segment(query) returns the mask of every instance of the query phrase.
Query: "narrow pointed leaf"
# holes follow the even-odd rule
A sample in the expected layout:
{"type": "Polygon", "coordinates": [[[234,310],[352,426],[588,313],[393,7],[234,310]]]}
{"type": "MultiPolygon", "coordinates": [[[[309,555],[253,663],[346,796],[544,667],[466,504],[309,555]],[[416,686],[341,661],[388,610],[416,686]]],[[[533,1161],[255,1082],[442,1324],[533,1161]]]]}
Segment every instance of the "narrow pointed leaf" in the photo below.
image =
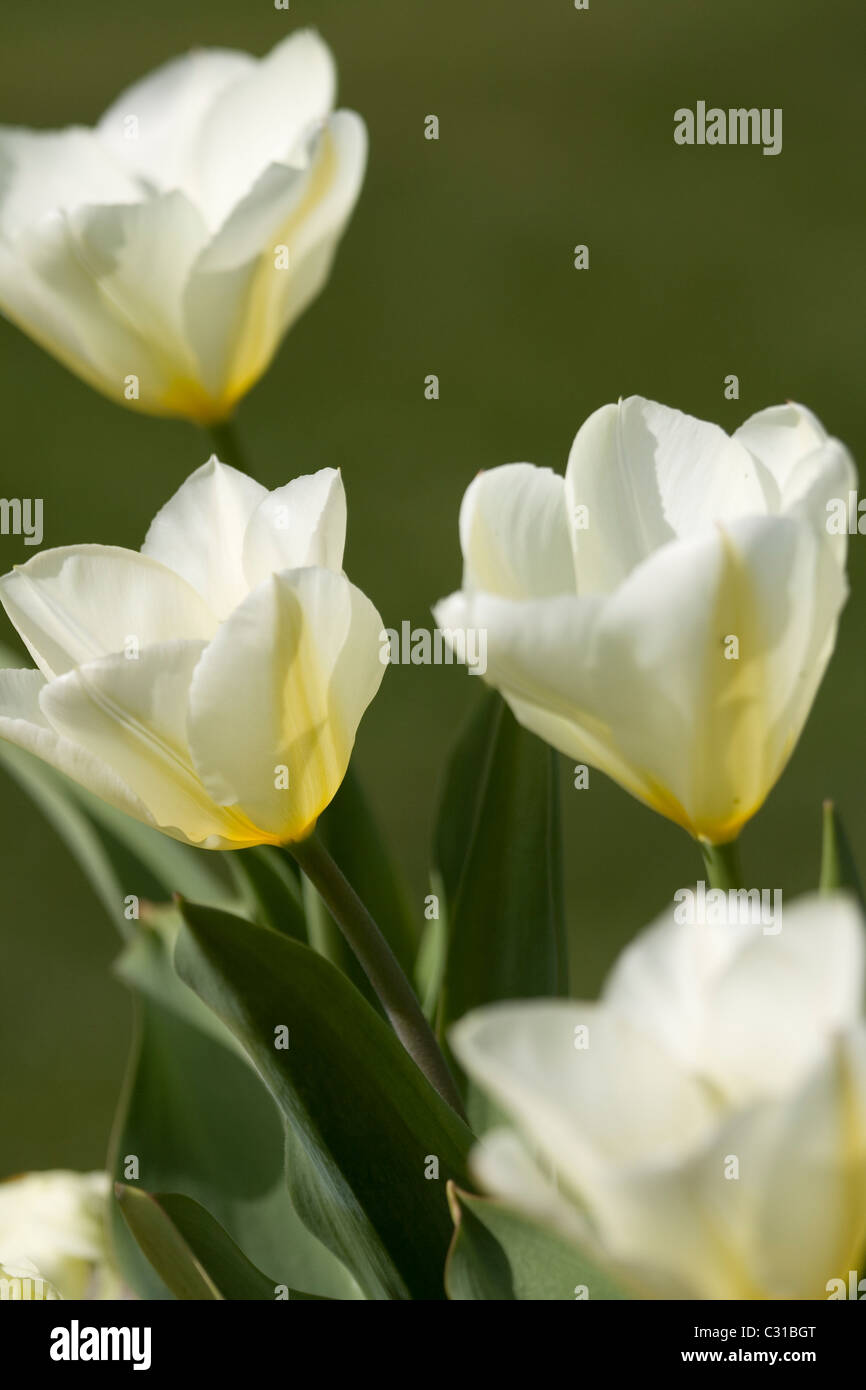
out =
{"type": "Polygon", "coordinates": [[[866,909],[863,888],[849,840],[833,803],[829,799],[823,805],[823,827],[821,868],[819,885],[821,893],[826,894],[846,889],[855,895],[860,905],[866,909]]]}
{"type": "MultiPolygon", "coordinates": [[[[203,1205],[256,1265],[281,1276],[281,1282],[328,1298],[358,1298],[357,1286],[343,1265],[309,1232],[293,1206],[285,1181],[285,1151],[282,1120],[274,1103],[232,1033],[177,976],[171,959],[177,921],[164,912],[139,925],[138,935],[123,953],[117,972],[135,988],[137,1025],[127,1076],[112,1139],[110,1168],[117,1181],[137,1180],[146,1190],[182,1193],[203,1205]]],[[[142,1297],[165,1298],[172,1296],[131,1238],[115,1207],[113,1229],[118,1256],[125,1279],[142,1297]]]]}
{"type": "Polygon", "coordinates": [[[250,910],[249,915],[262,925],[284,932],[298,940],[307,941],[307,933],[302,889],[297,872],[293,871],[286,857],[272,846],[261,846],[234,852],[228,855],[230,868],[250,910]]]}
{"type": "Polygon", "coordinates": [[[208,1212],[197,1202],[178,1194],[151,1194],[124,1184],[116,1184],[116,1195],[123,1216],[141,1249],[174,1296],[181,1300],[197,1299],[243,1301],[273,1301],[278,1295],[283,1298],[307,1300],[316,1297],[288,1289],[257,1269],[208,1212]]]}
{"type": "Polygon", "coordinates": [[[443,1298],[442,1271],[451,1232],[444,1183],[463,1172],[472,1134],[429,1085],[389,1028],[338,970],[315,951],[286,937],[211,909],[185,903],[186,929],[179,938],[176,957],[179,972],[243,1043],[283,1113],[287,1125],[288,1181],[297,1209],[316,1235],[349,1265],[367,1296],[376,1299],[443,1298]],[[288,1028],[288,1046],[276,1046],[276,1029],[288,1028]]]}
{"type": "Polygon", "coordinates": [[[562,901],[561,841],[556,757],[542,742],[521,728],[497,693],[485,697],[457,745],[447,771],[436,832],[434,865],[444,889],[448,932],[447,960],[438,1021],[441,1034],[454,1021],[476,1006],[504,999],[558,995],[567,989],[567,966],[562,901]]]}

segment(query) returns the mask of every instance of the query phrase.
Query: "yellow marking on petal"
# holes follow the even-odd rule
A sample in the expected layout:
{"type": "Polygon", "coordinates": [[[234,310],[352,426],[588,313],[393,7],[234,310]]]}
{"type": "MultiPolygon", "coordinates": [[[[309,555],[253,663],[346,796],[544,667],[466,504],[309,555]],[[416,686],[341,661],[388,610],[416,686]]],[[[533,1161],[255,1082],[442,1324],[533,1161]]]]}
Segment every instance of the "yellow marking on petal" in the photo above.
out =
{"type": "Polygon", "coordinates": [[[268,366],[282,335],[282,324],[274,321],[280,298],[275,293],[274,268],[271,242],[289,246],[289,270],[275,272],[280,275],[292,275],[293,254],[291,240],[298,229],[329,192],[338,171],[338,163],[332,131],[326,127],[323,132],[320,147],[316,154],[313,175],[299,204],[269,241],[268,248],[260,257],[246,297],[236,335],[237,344],[221,399],[231,409],[258,380],[268,366]]]}

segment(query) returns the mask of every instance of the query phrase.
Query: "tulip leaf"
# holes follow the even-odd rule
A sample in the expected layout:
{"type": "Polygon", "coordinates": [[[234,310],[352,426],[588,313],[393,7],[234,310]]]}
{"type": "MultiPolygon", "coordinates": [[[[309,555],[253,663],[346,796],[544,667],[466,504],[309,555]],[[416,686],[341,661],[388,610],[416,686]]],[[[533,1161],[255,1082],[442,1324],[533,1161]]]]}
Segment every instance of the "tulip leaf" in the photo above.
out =
{"type": "Polygon", "coordinates": [[[391,1030],[339,970],[317,952],[285,936],[212,909],[184,903],[185,929],[178,940],[176,959],[179,973],[240,1039],[286,1118],[287,1180],[297,1209],[312,1231],[351,1268],[366,1296],[376,1299],[443,1299],[442,1270],[451,1234],[444,1182],[463,1173],[472,1135],[420,1073],[391,1030]]]}
{"type": "Polygon", "coordinates": [[[477,1006],[505,999],[559,995],[567,990],[567,959],[562,900],[561,840],[556,757],[541,741],[520,727],[498,693],[487,694],[457,743],[445,778],[435,839],[435,870],[445,895],[448,947],[438,1024],[441,1034],[458,1018],[477,1006]]]}
{"type": "Polygon", "coordinates": [[[118,1183],[115,1189],[122,1215],[141,1249],[172,1293],[179,1300],[273,1301],[276,1297],[308,1300],[316,1297],[280,1286],[254,1266],[210,1214],[198,1203],[180,1194],[155,1194],[118,1183]]]}
{"type": "Polygon", "coordinates": [[[823,805],[823,827],[820,890],[823,895],[846,889],[855,896],[862,907],[866,909],[863,887],[849,841],[833,802],[828,800],[823,805]]]}
{"type": "Polygon", "coordinates": [[[272,846],[258,846],[228,854],[229,866],[249,907],[251,916],[262,925],[285,932],[296,939],[307,941],[307,931],[302,890],[298,875],[287,858],[272,846]]]}
{"type": "MultiPolygon", "coordinates": [[[[136,991],[136,1028],[128,1074],[112,1140],[111,1171],[120,1182],[138,1181],[150,1191],[168,1191],[192,1197],[206,1208],[252,1261],[277,1275],[284,1284],[337,1299],[357,1298],[360,1291],[344,1266],[308,1231],[293,1206],[285,1184],[283,1128],[279,1111],[232,1034],[175,973],[171,958],[176,924],[171,913],[151,915],[122,955],[117,971],[136,991]]],[[[113,1229],[118,1257],[125,1279],[144,1298],[165,1298],[172,1295],[133,1242],[115,1207],[113,1229]]]]}
{"type": "Polygon", "coordinates": [[[446,1264],[445,1283],[449,1299],[457,1301],[571,1301],[587,1299],[618,1300],[629,1298],[608,1275],[597,1268],[576,1246],[501,1201],[472,1195],[449,1183],[448,1195],[455,1229],[446,1264]]]}

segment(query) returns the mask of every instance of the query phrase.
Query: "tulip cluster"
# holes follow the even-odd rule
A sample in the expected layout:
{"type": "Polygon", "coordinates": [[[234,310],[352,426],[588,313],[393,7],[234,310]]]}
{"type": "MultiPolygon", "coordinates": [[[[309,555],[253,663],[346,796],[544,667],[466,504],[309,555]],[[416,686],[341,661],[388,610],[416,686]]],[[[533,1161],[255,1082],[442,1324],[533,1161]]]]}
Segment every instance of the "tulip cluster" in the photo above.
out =
{"type": "MultiPolygon", "coordinates": [[[[0,1186],[0,1295],[4,1298],[571,1298],[578,1267],[591,1297],[815,1300],[856,1283],[866,1239],[866,925],[842,830],[828,814],[821,889],[782,914],[782,889],[742,890],[731,848],[791,759],[833,652],[846,593],[846,529],[827,523],[857,486],[851,456],[806,407],[789,403],[756,413],[733,433],[637,396],[597,409],[577,432],[564,476],[520,462],[478,474],[461,506],[462,587],[436,606],[435,650],[468,660],[489,688],[446,770],[423,923],[411,908],[349,764],[358,727],[400,642],[342,570],[348,511],[341,472],[327,467],[269,490],[216,454],[190,474],[152,521],[139,551],[89,543],[42,550],[0,578],[0,602],[35,666],[0,669],[0,757],[54,819],[125,935],[118,968],[144,1019],[111,1142],[110,1175],[34,1174],[0,1186]],[[686,890],[620,956],[597,1003],[568,995],[555,751],[601,772],[701,843],[713,883],[686,890]],[[711,919],[708,903],[747,907],[755,894],[759,915],[711,919]]],[[[335,65],[321,39],[302,31],[259,60],[224,50],[192,52],[124,91],[92,130],[0,130],[0,309],[93,387],[135,408],[225,430],[234,407],[272,360],[283,334],[322,287],[362,182],[367,141],[361,117],[335,109],[335,65]]]]}

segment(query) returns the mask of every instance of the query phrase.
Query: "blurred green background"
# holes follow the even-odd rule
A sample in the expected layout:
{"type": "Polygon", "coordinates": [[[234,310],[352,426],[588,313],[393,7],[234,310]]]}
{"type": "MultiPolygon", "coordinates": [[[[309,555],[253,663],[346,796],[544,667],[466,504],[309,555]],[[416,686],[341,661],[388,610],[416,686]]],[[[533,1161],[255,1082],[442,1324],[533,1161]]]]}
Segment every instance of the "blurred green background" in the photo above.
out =
{"type": "MultiPolygon", "coordinates": [[[[361,111],[371,128],[371,166],[329,288],[291,333],[270,373],[243,403],[237,419],[252,471],[270,487],[328,464],[342,467],[349,497],[348,571],[392,625],[430,623],[429,604],[458,585],[457,509],[476,470],[520,459],[562,470],[574,432],[590,411],[621,394],[640,393],[733,428],[755,410],[791,397],[807,403],[862,461],[866,456],[863,392],[863,3],[843,0],[819,7],[807,0],[596,0],[582,13],[568,0],[291,0],[291,10],[219,0],[5,4],[0,22],[0,122],[46,127],[93,121],[123,86],[187,46],[226,45],[263,53],[289,30],[314,23],[334,48],[341,71],[341,103],[361,111]],[[696,103],[784,108],[784,152],[774,159],[755,148],[678,148],[672,140],[674,108],[696,103]],[[442,123],[438,144],[423,139],[424,117],[434,112],[442,123]],[[574,244],[590,245],[590,271],[572,269],[574,244]],[[424,400],[426,374],[440,375],[441,400],[424,400]],[[723,399],[726,374],[739,375],[740,401],[723,399]]],[[[129,1001],[108,970],[119,942],[77,866],[15,784],[0,776],[0,1171],[102,1163],[129,1037],[129,1001]]],[[[10,326],[0,321],[1,495],[45,498],[45,545],[94,540],[138,547],[154,511],[210,451],[193,427],[140,417],[96,396],[10,326]]],[[[747,875],[795,894],[817,882],[821,798],[832,794],[866,863],[866,801],[863,796],[865,538],[851,543],[852,590],[836,654],[793,762],[743,841],[747,875]]],[[[615,951],[700,869],[693,844],[595,773],[588,791],[575,791],[562,767],[574,987],[594,993],[615,951]]],[[[437,784],[458,724],[479,691],[456,668],[392,668],[361,729],[356,762],[404,865],[420,914],[437,784]]],[[[32,554],[14,537],[1,538],[2,570],[32,554]]]]}

